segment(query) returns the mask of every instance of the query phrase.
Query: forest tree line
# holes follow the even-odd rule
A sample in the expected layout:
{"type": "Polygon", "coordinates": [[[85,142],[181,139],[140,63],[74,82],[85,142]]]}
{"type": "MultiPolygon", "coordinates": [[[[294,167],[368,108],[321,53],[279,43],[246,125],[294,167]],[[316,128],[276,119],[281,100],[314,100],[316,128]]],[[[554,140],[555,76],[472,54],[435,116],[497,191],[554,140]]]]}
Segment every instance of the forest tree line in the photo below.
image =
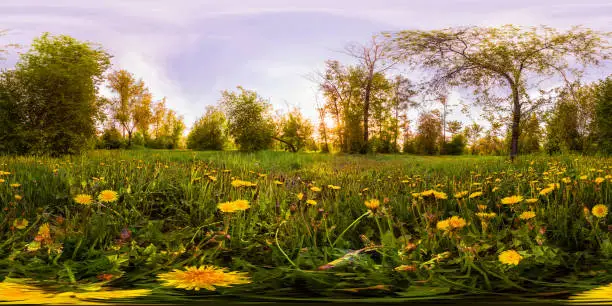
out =
{"type": "MultiPolygon", "coordinates": [[[[336,151],[349,153],[478,154],[509,155],[513,158],[520,153],[577,151],[587,153],[612,153],[612,77],[586,84],[578,81],[586,68],[600,65],[609,59],[608,34],[577,27],[564,32],[545,27],[531,28],[504,26],[497,28],[463,27],[432,31],[402,31],[380,35],[363,44],[348,44],[344,52],[355,60],[351,63],[342,63],[336,60],[326,60],[324,71],[317,72],[312,78],[317,84],[324,99],[315,103],[319,118],[317,127],[296,108],[284,114],[274,112],[270,103],[256,92],[239,86],[234,90],[224,90],[216,105],[208,106],[192,127],[187,137],[182,137],[186,127],[181,116],[169,108],[166,99],[155,100],[143,80],[123,69],[111,69],[111,56],[101,46],[76,40],[68,36],[44,34],[34,40],[29,50],[22,54],[14,68],[0,71],[0,152],[12,154],[75,154],[91,148],[120,148],[141,147],[174,149],[217,150],[238,149],[248,151],[267,149],[303,150],[327,152],[336,151]],[[467,106],[483,107],[488,129],[475,122],[468,123],[446,119],[457,105],[449,105],[448,93],[453,89],[470,89],[472,101],[467,106]],[[422,72],[423,80],[412,80],[397,71],[400,65],[422,72]],[[563,85],[547,90],[542,89],[542,81],[556,78],[563,85]],[[413,124],[407,116],[410,110],[419,110],[418,118],[413,124]],[[113,94],[109,98],[99,94],[103,85],[113,94]]],[[[0,54],[8,48],[0,46],[0,54]]]]}

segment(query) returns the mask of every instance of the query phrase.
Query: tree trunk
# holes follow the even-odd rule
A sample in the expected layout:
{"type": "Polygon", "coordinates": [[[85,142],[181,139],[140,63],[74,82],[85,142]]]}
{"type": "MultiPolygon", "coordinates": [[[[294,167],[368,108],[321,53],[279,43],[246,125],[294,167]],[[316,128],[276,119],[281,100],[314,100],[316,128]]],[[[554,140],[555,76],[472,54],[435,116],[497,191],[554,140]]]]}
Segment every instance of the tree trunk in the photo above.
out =
{"type": "Polygon", "coordinates": [[[298,151],[296,147],[292,144],[286,141],[276,137],[272,137],[272,139],[276,140],[285,144],[288,145],[291,151],[292,152],[294,153],[298,151]]]}
{"type": "Polygon", "coordinates": [[[132,131],[128,131],[130,130],[126,131],[128,132],[128,147],[131,147],[132,141],[132,131]]]}
{"type": "Polygon", "coordinates": [[[521,107],[519,99],[519,94],[517,86],[512,86],[513,111],[512,114],[511,138],[510,151],[510,158],[513,162],[515,159],[518,155],[518,144],[520,133],[520,129],[521,107]]]}
{"type": "Polygon", "coordinates": [[[363,154],[367,153],[369,148],[368,142],[369,140],[369,116],[370,98],[372,82],[373,74],[372,69],[369,74],[365,90],[364,105],[364,130],[363,139],[364,143],[361,152],[363,154]]]}

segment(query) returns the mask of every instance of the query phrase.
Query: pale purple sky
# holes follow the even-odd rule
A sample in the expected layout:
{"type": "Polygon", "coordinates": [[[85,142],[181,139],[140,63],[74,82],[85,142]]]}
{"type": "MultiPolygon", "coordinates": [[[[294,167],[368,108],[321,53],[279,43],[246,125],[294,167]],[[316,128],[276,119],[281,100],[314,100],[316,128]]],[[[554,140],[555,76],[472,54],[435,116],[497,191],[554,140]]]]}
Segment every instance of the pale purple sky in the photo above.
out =
{"type": "MultiPolygon", "coordinates": [[[[47,31],[53,34],[68,34],[79,39],[100,43],[114,55],[113,67],[126,69],[144,80],[157,98],[167,97],[169,106],[185,117],[188,126],[203,113],[206,106],[217,103],[222,89],[234,89],[237,84],[255,90],[270,101],[276,109],[285,109],[289,106],[298,106],[310,118],[317,122],[314,99],[317,86],[305,76],[322,69],[325,59],[338,59],[346,63],[352,62],[339,52],[348,42],[364,42],[373,34],[388,30],[411,29],[434,29],[452,26],[468,25],[495,26],[509,23],[528,26],[546,25],[561,28],[580,24],[597,30],[612,31],[612,3],[608,0],[528,0],[501,1],[487,0],[429,1],[413,0],[326,0],[262,0],[258,1],[206,0],[97,0],[0,0],[0,29],[10,29],[9,34],[1,38],[0,44],[7,42],[28,45],[32,39],[47,31]]],[[[589,78],[598,79],[610,74],[609,66],[590,71],[589,78]]],[[[0,67],[12,66],[17,58],[14,51],[7,62],[0,63],[0,67]]],[[[457,109],[450,118],[465,119],[457,109]]],[[[456,93],[451,96],[451,102],[459,97],[456,93]]]]}

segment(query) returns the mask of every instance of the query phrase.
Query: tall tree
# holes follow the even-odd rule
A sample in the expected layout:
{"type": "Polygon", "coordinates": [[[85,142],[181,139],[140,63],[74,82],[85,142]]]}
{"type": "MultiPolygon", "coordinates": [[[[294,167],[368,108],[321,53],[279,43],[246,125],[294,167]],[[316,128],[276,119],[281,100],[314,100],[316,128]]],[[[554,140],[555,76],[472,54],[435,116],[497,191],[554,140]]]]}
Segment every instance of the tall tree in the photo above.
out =
{"type": "Polygon", "coordinates": [[[394,147],[398,147],[398,139],[401,134],[400,127],[400,122],[406,118],[408,109],[416,106],[419,104],[412,99],[417,94],[411,81],[407,78],[400,75],[397,75],[392,82],[393,91],[392,95],[391,106],[393,111],[394,121],[392,122],[393,138],[393,143],[394,147]]]}
{"type": "Polygon", "coordinates": [[[441,125],[441,116],[439,110],[432,110],[434,111],[421,113],[418,119],[416,142],[417,151],[422,154],[432,155],[436,153],[439,147],[438,142],[440,138],[442,126],[441,125]]]}
{"type": "Polygon", "coordinates": [[[237,91],[222,91],[222,95],[220,103],[226,115],[228,122],[229,132],[241,150],[248,151],[254,151],[269,148],[272,142],[274,134],[274,123],[271,116],[271,106],[254,91],[247,90],[238,85],[237,91]]]}
{"type": "Polygon", "coordinates": [[[500,101],[508,101],[510,106],[507,111],[511,113],[511,129],[510,158],[514,159],[518,153],[518,145],[521,118],[539,106],[539,100],[532,100],[527,92],[539,79],[557,75],[568,82],[570,75],[579,75],[583,68],[589,65],[596,65],[609,56],[607,42],[604,38],[608,35],[579,27],[563,32],[547,27],[525,28],[507,25],[499,28],[479,27],[464,27],[430,31],[414,30],[386,34],[390,39],[390,48],[395,53],[393,57],[400,59],[416,67],[420,67],[432,73],[432,77],[428,84],[431,89],[439,89],[449,86],[462,86],[474,88],[477,95],[481,93],[479,101],[486,106],[502,108],[500,101]],[[508,89],[509,94],[500,96],[494,91],[500,88],[508,89]],[[577,64],[570,66],[570,61],[577,64]]]}
{"type": "MultiPolygon", "coordinates": [[[[99,109],[98,88],[103,79],[103,74],[110,65],[110,55],[99,47],[90,43],[81,42],[69,36],[52,36],[46,33],[34,40],[29,51],[21,55],[14,71],[5,71],[3,84],[9,87],[0,88],[0,102],[10,112],[19,111],[19,114],[9,121],[16,125],[9,127],[0,126],[0,143],[11,151],[11,145],[5,141],[7,131],[16,132],[9,137],[20,144],[21,153],[40,153],[56,155],[78,153],[87,148],[88,143],[95,135],[95,117],[99,109]]],[[[13,117],[9,112],[8,116],[13,117]]]]}
{"type": "Polygon", "coordinates": [[[594,122],[595,128],[595,133],[600,151],[610,154],[612,151],[612,82],[612,76],[610,76],[598,83],[596,94],[595,118],[594,122]]]}
{"type": "Polygon", "coordinates": [[[147,119],[143,120],[139,116],[144,115],[148,118],[150,117],[142,104],[150,104],[151,100],[151,96],[144,84],[142,80],[138,80],[129,72],[125,70],[115,70],[108,75],[108,88],[118,96],[113,99],[113,114],[114,118],[128,135],[128,146],[131,145],[133,133],[139,124],[149,120],[147,119]]]}
{"type": "Polygon", "coordinates": [[[449,121],[447,125],[446,130],[453,136],[461,131],[462,127],[462,123],[461,121],[453,120],[451,121],[449,121]]]}
{"type": "Polygon", "coordinates": [[[360,152],[365,154],[368,150],[369,140],[369,131],[370,125],[369,123],[372,92],[372,88],[374,81],[375,74],[382,73],[392,67],[396,62],[385,55],[386,50],[383,44],[378,40],[376,36],[373,36],[367,44],[350,44],[345,48],[347,54],[357,59],[366,72],[363,82],[363,147],[360,152]]]}
{"type": "Polygon", "coordinates": [[[321,152],[327,153],[330,152],[330,149],[328,140],[327,125],[325,121],[326,117],[326,110],[324,106],[320,105],[319,99],[315,96],[316,102],[316,109],[318,113],[319,117],[319,125],[318,130],[319,136],[323,138],[323,143],[321,149],[320,147],[321,152]]]}

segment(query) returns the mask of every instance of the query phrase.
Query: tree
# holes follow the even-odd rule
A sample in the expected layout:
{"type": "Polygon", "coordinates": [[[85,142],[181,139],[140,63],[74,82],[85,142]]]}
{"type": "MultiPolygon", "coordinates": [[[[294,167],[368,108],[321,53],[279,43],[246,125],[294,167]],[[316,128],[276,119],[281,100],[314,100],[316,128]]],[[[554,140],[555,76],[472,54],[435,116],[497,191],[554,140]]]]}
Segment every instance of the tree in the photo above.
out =
{"type": "Polygon", "coordinates": [[[7,115],[11,120],[0,120],[0,124],[9,126],[0,126],[0,149],[13,152],[16,147],[20,153],[32,153],[58,155],[79,153],[87,148],[89,142],[95,135],[95,117],[99,110],[98,87],[103,79],[103,75],[110,64],[110,56],[101,48],[90,43],[85,43],[68,36],[52,36],[46,33],[34,40],[29,51],[21,55],[14,71],[3,72],[0,93],[0,108],[10,109],[7,115]]]}
{"type": "Polygon", "coordinates": [[[392,86],[392,97],[390,103],[394,117],[391,123],[391,127],[393,135],[393,146],[398,149],[398,139],[401,134],[400,125],[401,120],[406,120],[407,116],[406,114],[409,108],[417,106],[419,104],[412,99],[417,94],[411,81],[407,78],[400,75],[397,75],[393,80],[391,84],[392,86]]]}
{"type": "Polygon", "coordinates": [[[326,109],[321,104],[320,106],[319,100],[320,99],[316,98],[316,109],[318,113],[319,117],[319,124],[318,131],[319,135],[323,138],[323,143],[321,149],[320,147],[321,152],[327,153],[331,151],[329,146],[328,139],[327,126],[325,121],[326,117],[326,109]]]}
{"type": "Polygon", "coordinates": [[[455,120],[451,120],[453,121],[449,121],[447,124],[446,130],[453,136],[461,131],[462,127],[462,122],[455,120]]]}
{"type": "Polygon", "coordinates": [[[441,131],[441,120],[439,111],[435,110],[434,111],[421,113],[418,119],[418,123],[416,141],[417,152],[421,154],[434,155],[438,150],[438,140],[440,139],[441,131]]]}
{"type": "Polygon", "coordinates": [[[539,107],[540,100],[531,100],[527,92],[539,77],[550,77],[559,74],[567,83],[569,75],[578,75],[581,70],[576,65],[570,66],[570,60],[585,67],[589,65],[598,65],[601,60],[608,57],[606,35],[591,30],[575,27],[565,32],[546,27],[527,29],[509,25],[498,28],[474,27],[450,28],[432,31],[412,30],[386,34],[390,39],[389,45],[395,57],[415,66],[432,72],[432,77],[428,84],[430,89],[441,91],[448,86],[473,87],[476,95],[482,94],[477,101],[488,107],[501,109],[503,100],[510,102],[511,124],[510,158],[514,159],[519,151],[518,146],[521,118],[539,107]],[[501,88],[507,89],[510,94],[500,96],[494,91],[501,88]]]}
{"type": "Polygon", "coordinates": [[[131,146],[133,133],[138,126],[146,126],[145,130],[148,129],[148,125],[151,117],[150,109],[151,99],[151,95],[145,87],[142,80],[137,80],[132,74],[125,70],[118,70],[109,74],[108,79],[108,88],[118,96],[112,101],[113,105],[112,109],[114,114],[114,119],[120,124],[124,131],[128,133],[128,146],[131,146]]]}
{"type": "Polygon", "coordinates": [[[198,119],[194,124],[187,138],[187,146],[189,149],[202,150],[222,150],[227,140],[227,133],[226,118],[222,111],[221,111],[215,107],[209,106],[206,111],[205,115],[198,119]]]}
{"type": "Polygon", "coordinates": [[[610,76],[598,84],[598,88],[596,96],[595,120],[596,136],[600,151],[608,154],[612,153],[612,81],[612,77],[610,76]]]}
{"type": "Polygon", "coordinates": [[[262,99],[255,91],[247,90],[240,86],[237,86],[238,91],[230,91],[226,90],[222,91],[222,95],[220,103],[226,115],[228,122],[229,133],[241,150],[248,151],[255,151],[269,148],[272,142],[272,138],[274,135],[274,123],[270,114],[271,108],[270,104],[262,99]]]}
{"type": "Polygon", "coordinates": [[[582,85],[577,82],[561,88],[560,88],[556,97],[554,106],[548,114],[546,129],[547,133],[545,148],[550,153],[557,151],[588,151],[592,149],[595,141],[596,135],[595,128],[597,85],[593,84],[582,85]]]}
{"type": "Polygon", "coordinates": [[[482,126],[475,122],[472,123],[472,124],[465,127],[464,129],[464,133],[468,141],[470,148],[474,146],[475,145],[483,130],[482,126]]]}
{"type": "Polygon", "coordinates": [[[368,150],[369,140],[369,123],[372,92],[375,75],[380,74],[392,67],[395,63],[393,60],[389,61],[389,57],[385,57],[385,48],[374,35],[368,44],[350,44],[345,48],[347,54],[357,59],[358,59],[360,65],[366,72],[363,81],[363,146],[360,151],[365,154],[368,150]]]}
{"type": "Polygon", "coordinates": [[[529,119],[525,121],[521,124],[521,131],[519,139],[520,148],[520,152],[526,154],[538,152],[540,149],[540,140],[542,136],[540,125],[538,119],[534,113],[532,113],[529,119]]]}
{"type": "Polygon", "coordinates": [[[293,152],[297,152],[307,146],[307,144],[314,141],[312,137],[314,128],[310,120],[304,118],[299,109],[295,108],[282,118],[279,123],[279,130],[280,128],[279,136],[274,138],[283,143],[293,152]]]}

